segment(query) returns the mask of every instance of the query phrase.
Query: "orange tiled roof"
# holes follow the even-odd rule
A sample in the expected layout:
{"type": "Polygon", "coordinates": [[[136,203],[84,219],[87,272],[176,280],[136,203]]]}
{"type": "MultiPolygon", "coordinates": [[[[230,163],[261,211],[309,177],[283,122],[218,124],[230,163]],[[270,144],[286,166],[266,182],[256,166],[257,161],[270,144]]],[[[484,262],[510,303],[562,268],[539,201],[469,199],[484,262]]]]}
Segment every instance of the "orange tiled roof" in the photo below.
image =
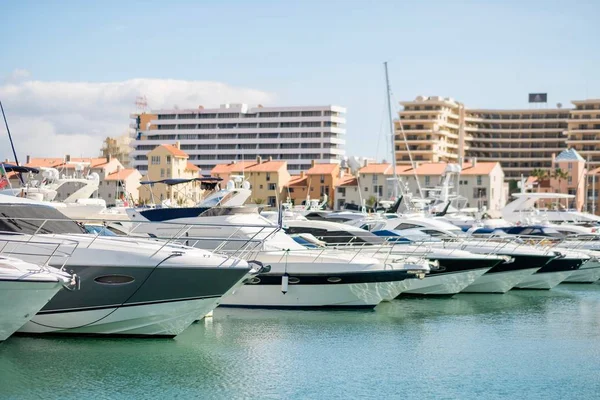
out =
{"type": "Polygon", "coordinates": [[[332,174],[335,172],[336,168],[339,168],[339,164],[324,163],[322,164],[314,164],[316,165],[312,167],[305,173],[308,175],[321,175],[332,174]]]}
{"type": "MultiPolygon", "coordinates": [[[[421,175],[442,175],[446,169],[447,163],[443,162],[436,163],[427,163],[419,165],[413,170],[411,166],[401,166],[397,168],[397,174],[400,175],[421,175]]],[[[460,175],[488,175],[498,163],[496,162],[479,162],[474,166],[470,163],[463,163],[463,167],[460,175]]]]}
{"type": "Polygon", "coordinates": [[[52,168],[62,168],[66,169],[75,168],[74,163],[89,163],[89,168],[96,168],[107,165],[117,162],[117,160],[113,158],[110,163],[107,160],[107,158],[99,157],[101,158],[71,158],[71,161],[69,163],[64,160],[66,159],[62,158],[31,158],[29,163],[25,166],[37,168],[43,167],[52,168]]]}
{"type": "Polygon", "coordinates": [[[287,162],[285,161],[266,161],[259,164],[257,163],[246,168],[245,171],[252,172],[277,172],[282,168],[286,168],[287,162]]]}
{"type": "Polygon", "coordinates": [[[298,187],[307,186],[308,184],[308,180],[307,176],[293,175],[295,176],[291,176],[291,178],[285,186],[288,187],[298,187]]]}
{"type": "Polygon", "coordinates": [[[189,171],[200,171],[200,168],[195,165],[192,163],[188,161],[185,169],[189,171]]]}
{"type": "MultiPolygon", "coordinates": [[[[129,177],[133,174],[138,173],[139,175],[139,171],[135,169],[123,169],[123,170],[109,174],[105,178],[106,181],[111,181],[115,180],[115,181],[127,179],[129,177]]],[[[141,173],[140,176],[141,178],[141,173]]]]}
{"type": "Polygon", "coordinates": [[[167,149],[169,152],[175,156],[180,157],[189,158],[188,154],[183,151],[175,146],[176,145],[167,144],[163,144],[158,147],[163,147],[167,149]]]}
{"type": "Polygon", "coordinates": [[[371,163],[359,169],[359,173],[364,174],[382,174],[388,171],[388,170],[391,171],[391,164],[387,163],[371,163]]]}
{"type": "Polygon", "coordinates": [[[358,186],[358,182],[356,177],[352,176],[348,176],[343,178],[338,182],[338,186],[358,186]]]}
{"type": "Polygon", "coordinates": [[[241,161],[236,163],[222,164],[216,165],[211,171],[211,175],[222,173],[240,172],[246,169],[250,166],[257,163],[254,161],[241,161]]]}

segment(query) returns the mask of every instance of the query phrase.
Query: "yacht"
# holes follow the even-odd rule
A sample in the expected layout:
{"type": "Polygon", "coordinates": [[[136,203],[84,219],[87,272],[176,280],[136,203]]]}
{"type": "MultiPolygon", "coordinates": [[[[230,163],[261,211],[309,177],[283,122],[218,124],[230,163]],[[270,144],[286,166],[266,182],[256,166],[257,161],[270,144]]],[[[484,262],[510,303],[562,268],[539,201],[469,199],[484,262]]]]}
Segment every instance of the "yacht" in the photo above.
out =
{"type": "Polygon", "coordinates": [[[408,237],[425,234],[431,237],[440,239],[432,245],[449,249],[459,249],[481,254],[494,254],[512,257],[513,262],[498,264],[466,288],[463,292],[483,292],[504,293],[512,288],[533,289],[551,289],[566,279],[586,261],[590,259],[589,255],[556,248],[552,246],[515,240],[507,237],[475,238],[469,237],[458,227],[450,223],[438,219],[426,217],[388,219],[384,224],[378,223],[369,223],[368,227],[372,229],[379,229],[381,234],[408,237]]]}
{"type": "Polygon", "coordinates": [[[6,188],[0,191],[0,195],[15,196],[21,198],[25,198],[41,202],[58,209],[67,217],[75,219],[85,218],[90,215],[99,213],[106,209],[106,202],[102,199],[93,197],[99,187],[99,177],[98,173],[84,174],[85,168],[89,163],[77,162],[74,166],[74,175],[61,175],[56,168],[34,168],[5,164],[4,167],[7,172],[15,172],[32,175],[41,172],[42,181],[29,179],[23,187],[15,188],[6,188]],[[59,188],[66,185],[76,189],[62,201],[55,201],[59,188]]]}
{"type": "Polygon", "coordinates": [[[585,262],[567,278],[562,282],[567,283],[593,283],[600,280],[600,236],[597,232],[599,228],[565,224],[553,224],[547,223],[543,225],[522,225],[491,229],[487,228],[481,228],[473,231],[473,235],[495,235],[519,237],[523,240],[537,240],[541,242],[553,243],[558,251],[573,251],[586,254],[590,258],[585,262]]]}
{"type": "Polygon", "coordinates": [[[503,218],[508,221],[517,223],[537,223],[541,222],[582,224],[584,223],[597,225],[600,224],[600,217],[589,213],[581,212],[568,208],[568,203],[575,197],[574,195],[557,193],[518,193],[513,195],[516,199],[505,206],[502,211],[503,218]],[[540,200],[549,201],[556,200],[557,203],[555,209],[543,209],[535,208],[536,203],[540,200]]]}
{"type": "Polygon", "coordinates": [[[410,241],[394,243],[365,230],[336,222],[298,219],[284,221],[284,229],[289,234],[309,234],[325,243],[329,246],[346,251],[356,251],[362,254],[371,255],[384,260],[390,257],[415,257],[426,258],[435,264],[423,280],[407,280],[402,283],[402,295],[453,295],[459,293],[492,268],[501,263],[509,262],[510,258],[501,256],[476,254],[464,250],[436,248],[427,243],[413,245],[410,241]]]}
{"type": "MultiPolygon", "coordinates": [[[[238,251],[237,244],[230,239],[245,240],[253,238],[264,240],[261,247],[246,252],[246,256],[270,266],[270,272],[263,273],[249,280],[232,294],[224,298],[222,306],[274,308],[373,308],[382,301],[394,299],[401,291],[401,284],[404,280],[422,277],[429,271],[429,264],[424,260],[406,262],[402,259],[385,262],[366,254],[333,249],[308,249],[296,242],[284,232],[274,229],[280,226],[259,215],[257,208],[245,207],[213,207],[203,211],[182,209],[175,219],[162,219],[161,223],[136,227],[134,233],[138,235],[144,234],[159,238],[178,235],[181,241],[194,246],[221,252],[238,251]],[[193,228],[184,234],[178,231],[177,224],[200,223],[204,221],[214,226],[210,230],[193,228]],[[204,237],[205,241],[193,241],[188,238],[187,233],[193,237],[204,237]]],[[[163,218],[166,214],[161,215],[154,212],[137,214],[136,222],[145,216],[163,218]]]]}
{"type": "MultiPolygon", "coordinates": [[[[24,247],[29,255],[18,256],[28,262],[36,262],[36,252],[47,252],[52,243],[59,244],[58,252],[48,260],[50,266],[61,267],[79,276],[81,289],[74,292],[60,291],[29,321],[18,331],[30,334],[55,334],[174,337],[217,306],[223,297],[232,291],[248,277],[252,267],[248,262],[231,255],[221,255],[175,243],[139,238],[109,237],[87,234],[81,225],[65,217],[53,208],[42,204],[28,203],[26,198],[14,204],[10,197],[0,196],[0,248],[16,253],[24,247]],[[63,265],[59,256],[69,251],[69,258],[63,265]],[[50,245],[36,244],[42,240],[50,245]]],[[[259,265],[251,272],[258,272],[259,265]]]]}
{"type": "Polygon", "coordinates": [[[0,305],[0,342],[5,340],[31,319],[64,287],[71,289],[76,285],[72,276],[63,271],[49,267],[25,262],[17,258],[4,255],[0,255],[0,305]]]}

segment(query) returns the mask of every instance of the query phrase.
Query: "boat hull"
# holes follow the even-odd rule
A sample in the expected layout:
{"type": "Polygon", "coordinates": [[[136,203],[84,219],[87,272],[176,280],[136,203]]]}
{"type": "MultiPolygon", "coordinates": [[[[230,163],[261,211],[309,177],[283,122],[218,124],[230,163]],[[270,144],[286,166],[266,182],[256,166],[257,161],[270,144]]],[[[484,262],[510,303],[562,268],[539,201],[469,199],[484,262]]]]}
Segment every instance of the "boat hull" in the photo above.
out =
{"type": "Polygon", "coordinates": [[[218,305],[220,297],[210,297],[212,298],[181,300],[152,304],[134,305],[116,308],[108,308],[97,310],[39,314],[20,329],[18,333],[88,336],[106,336],[159,337],[171,338],[177,336],[198,319],[198,315],[206,315],[218,305]],[[63,325],[75,326],[69,329],[54,329],[63,325]],[[90,324],[90,320],[96,321],[90,324]]]}
{"type": "Polygon", "coordinates": [[[566,279],[562,283],[593,283],[600,280],[600,262],[590,260],[582,265],[579,269],[575,271],[566,279]]]}
{"type": "Polygon", "coordinates": [[[450,273],[429,274],[423,280],[406,280],[401,283],[402,289],[400,296],[407,295],[436,295],[447,296],[456,294],[460,292],[491,269],[489,267],[450,273]]]}
{"type": "Polygon", "coordinates": [[[582,265],[585,260],[573,258],[558,258],[552,260],[541,268],[534,274],[526,278],[514,287],[517,289],[529,289],[548,290],[553,288],[568,278],[582,265]]]}
{"type": "Polygon", "coordinates": [[[32,281],[0,280],[0,341],[5,340],[25,324],[41,309],[51,300],[62,287],[61,283],[57,281],[32,281]]]}
{"type": "Polygon", "coordinates": [[[282,309],[297,308],[303,309],[322,308],[375,308],[381,301],[397,297],[401,290],[401,282],[407,279],[416,280],[415,276],[405,271],[391,270],[374,271],[354,273],[322,274],[290,274],[288,282],[298,282],[288,284],[286,293],[283,293],[282,276],[265,274],[251,279],[249,282],[238,288],[231,294],[223,298],[220,306],[229,307],[274,308],[282,309]]]}
{"type": "Polygon", "coordinates": [[[157,268],[135,267],[74,267],[75,272],[81,277],[81,290],[72,292],[66,291],[60,292],[28,323],[21,328],[18,332],[30,334],[55,334],[174,337],[179,334],[201,316],[206,314],[216,307],[223,296],[233,287],[246,277],[249,269],[243,268],[185,268],[161,267],[157,268]],[[107,284],[105,277],[121,279],[116,284],[107,284]],[[126,277],[130,278],[129,282],[122,282],[126,277]]]}
{"type": "Polygon", "coordinates": [[[487,273],[476,280],[462,291],[462,293],[497,293],[501,294],[507,292],[513,288],[519,283],[539,270],[539,266],[535,268],[522,269],[493,273],[487,273]]]}

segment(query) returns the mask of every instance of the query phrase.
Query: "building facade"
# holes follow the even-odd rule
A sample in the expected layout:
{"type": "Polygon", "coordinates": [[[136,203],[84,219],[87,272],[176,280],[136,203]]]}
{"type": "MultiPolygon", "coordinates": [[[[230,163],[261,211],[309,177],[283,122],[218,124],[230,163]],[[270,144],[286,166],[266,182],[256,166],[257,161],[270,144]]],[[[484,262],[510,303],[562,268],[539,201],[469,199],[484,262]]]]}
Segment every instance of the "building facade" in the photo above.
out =
{"type": "Polygon", "coordinates": [[[576,148],[592,167],[600,166],[600,144],[597,148],[595,142],[600,136],[600,100],[573,101],[575,108],[571,109],[559,108],[501,109],[497,110],[485,109],[470,109],[454,99],[436,96],[430,97],[419,96],[413,101],[400,102],[404,109],[399,114],[399,119],[395,121],[395,150],[397,163],[408,164],[412,155],[413,161],[438,162],[458,162],[459,158],[464,160],[475,157],[482,162],[500,162],[507,179],[518,179],[521,175],[528,176],[535,169],[547,169],[552,167],[552,155],[560,153],[569,146],[576,148]]]}
{"type": "MultiPolygon", "coordinates": [[[[160,145],[148,153],[149,158],[147,167],[147,174],[143,177],[144,181],[150,181],[154,182],[169,179],[190,179],[200,177],[200,169],[188,161],[188,156],[180,147],[178,142],[173,145],[169,144],[164,144],[160,145]]],[[[175,185],[170,185],[163,183],[156,183],[144,185],[140,187],[140,202],[158,204],[167,201],[173,204],[185,206],[192,206],[196,204],[201,200],[203,192],[199,181],[191,181],[175,185]]]]}
{"type": "Polygon", "coordinates": [[[189,161],[203,170],[209,171],[219,164],[226,164],[236,161],[254,160],[259,157],[287,162],[288,171],[296,174],[311,167],[311,160],[316,160],[320,163],[338,163],[345,157],[345,108],[337,106],[274,107],[250,107],[245,104],[224,104],[217,108],[211,108],[158,110],[148,114],[134,114],[130,116],[136,120],[131,124],[137,132],[132,154],[133,166],[145,174],[148,152],[163,143],[173,143],[180,141],[182,150],[189,154],[189,161]]]}
{"type": "Polygon", "coordinates": [[[132,149],[131,144],[133,140],[129,135],[126,134],[121,136],[113,138],[108,137],[104,140],[103,145],[101,149],[101,156],[104,158],[110,157],[117,159],[125,168],[129,168],[131,165],[130,154],[132,149]]]}

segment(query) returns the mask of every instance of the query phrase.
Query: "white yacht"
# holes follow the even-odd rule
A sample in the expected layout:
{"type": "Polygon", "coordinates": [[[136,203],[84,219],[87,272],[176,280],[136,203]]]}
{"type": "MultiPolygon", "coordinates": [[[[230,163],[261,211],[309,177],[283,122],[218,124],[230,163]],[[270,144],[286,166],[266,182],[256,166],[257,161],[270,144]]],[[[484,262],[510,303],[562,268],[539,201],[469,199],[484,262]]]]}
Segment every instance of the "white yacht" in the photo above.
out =
{"type": "Polygon", "coordinates": [[[416,246],[406,242],[392,242],[365,230],[344,224],[326,221],[305,220],[297,219],[284,221],[284,229],[289,234],[309,234],[325,243],[329,246],[346,251],[354,251],[384,260],[389,258],[404,257],[409,258],[413,257],[426,258],[436,264],[423,280],[407,280],[402,283],[402,294],[409,295],[451,295],[459,293],[492,268],[501,263],[509,262],[511,258],[493,255],[482,255],[456,249],[446,249],[434,247],[429,243],[422,243],[416,246]]]}
{"type": "Polygon", "coordinates": [[[560,223],[572,223],[579,224],[583,223],[600,224],[600,217],[589,213],[581,212],[568,208],[568,202],[575,197],[574,195],[557,193],[518,193],[513,195],[516,199],[505,206],[502,211],[502,215],[504,219],[511,222],[526,223],[537,223],[541,222],[560,223]],[[550,201],[555,200],[557,203],[555,209],[545,209],[535,208],[536,204],[539,200],[550,201]]]}
{"type": "Polygon", "coordinates": [[[6,172],[35,173],[42,173],[42,181],[30,179],[23,187],[13,188],[6,188],[0,191],[0,195],[14,196],[33,200],[44,203],[58,209],[67,217],[75,219],[84,219],[90,215],[97,214],[106,209],[106,202],[102,199],[93,197],[99,186],[99,177],[98,173],[84,174],[85,166],[90,163],[75,163],[74,175],[61,175],[57,169],[43,167],[39,169],[19,166],[5,166],[6,172]],[[62,201],[55,201],[59,188],[65,185],[70,185],[76,189],[62,201]]]}
{"type": "Polygon", "coordinates": [[[25,324],[52,299],[63,286],[74,286],[74,282],[69,274],[54,268],[32,264],[10,256],[0,255],[0,305],[0,342],[5,340],[25,324]]]}
{"type": "Polygon", "coordinates": [[[94,236],[86,233],[80,225],[64,217],[55,209],[43,205],[6,202],[6,196],[0,196],[0,244],[6,252],[16,253],[19,248],[26,248],[28,255],[22,257],[24,261],[36,262],[36,251],[47,253],[49,246],[33,242],[33,238],[40,241],[60,244],[59,250],[49,261],[49,266],[58,266],[62,259],[58,256],[68,252],[70,256],[64,265],[65,270],[79,275],[81,289],[74,292],[60,291],[29,321],[18,331],[33,334],[50,333],[59,334],[173,337],[178,335],[192,323],[214,309],[225,295],[250,276],[251,268],[248,262],[232,256],[214,254],[207,251],[149,239],[94,236]]]}
{"type": "Polygon", "coordinates": [[[391,300],[400,294],[402,281],[423,276],[430,268],[425,259],[414,263],[401,260],[390,260],[385,263],[371,256],[332,249],[308,249],[297,243],[282,231],[274,231],[277,226],[258,214],[258,209],[249,207],[216,207],[202,210],[192,209],[147,210],[137,214],[136,222],[145,218],[162,223],[135,227],[135,233],[150,235],[158,238],[179,235],[181,241],[191,245],[220,252],[237,251],[235,243],[221,243],[225,240],[258,238],[265,241],[261,247],[249,252],[245,255],[271,267],[270,271],[249,280],[232,294],[224,299],[221,305],[230,306],[285,308],[309,308],[324,307],[347,308],[372,308],[383,300],[391,300]],[[179,232],[176,224],[198,223],[203,221],[214,225],[212,229],[191,229],[185,233],[179,232]],[[205,241],[197,242],[188,237],[205,237],[205,241]]]}
{"type": "Polygon", "coordinates": [[[513,239],[496,237],[479,239],[466,236],[459,228],[454,225],[439,219],[423,217],[404,218],[390,219],[384,222],[368,222],[363,225],[374,231],[379,230],[381,234],[387,235],[408,237],[425,234],[431,237],[437,237],[442,240],[432,245],[450,249],[459,249],[481,254],[492,254],[508,256],[513,259],[513,263],[505,263],[497,265],[466,288],[463,292],[485,292],[504,293],[512,288],[533,289],[551,289],[566,279],[586,261],[590,259],[589,255],[557,249],[553,246],[541,245],[533,245],[526,241],[517,242],[513,239]]]}

